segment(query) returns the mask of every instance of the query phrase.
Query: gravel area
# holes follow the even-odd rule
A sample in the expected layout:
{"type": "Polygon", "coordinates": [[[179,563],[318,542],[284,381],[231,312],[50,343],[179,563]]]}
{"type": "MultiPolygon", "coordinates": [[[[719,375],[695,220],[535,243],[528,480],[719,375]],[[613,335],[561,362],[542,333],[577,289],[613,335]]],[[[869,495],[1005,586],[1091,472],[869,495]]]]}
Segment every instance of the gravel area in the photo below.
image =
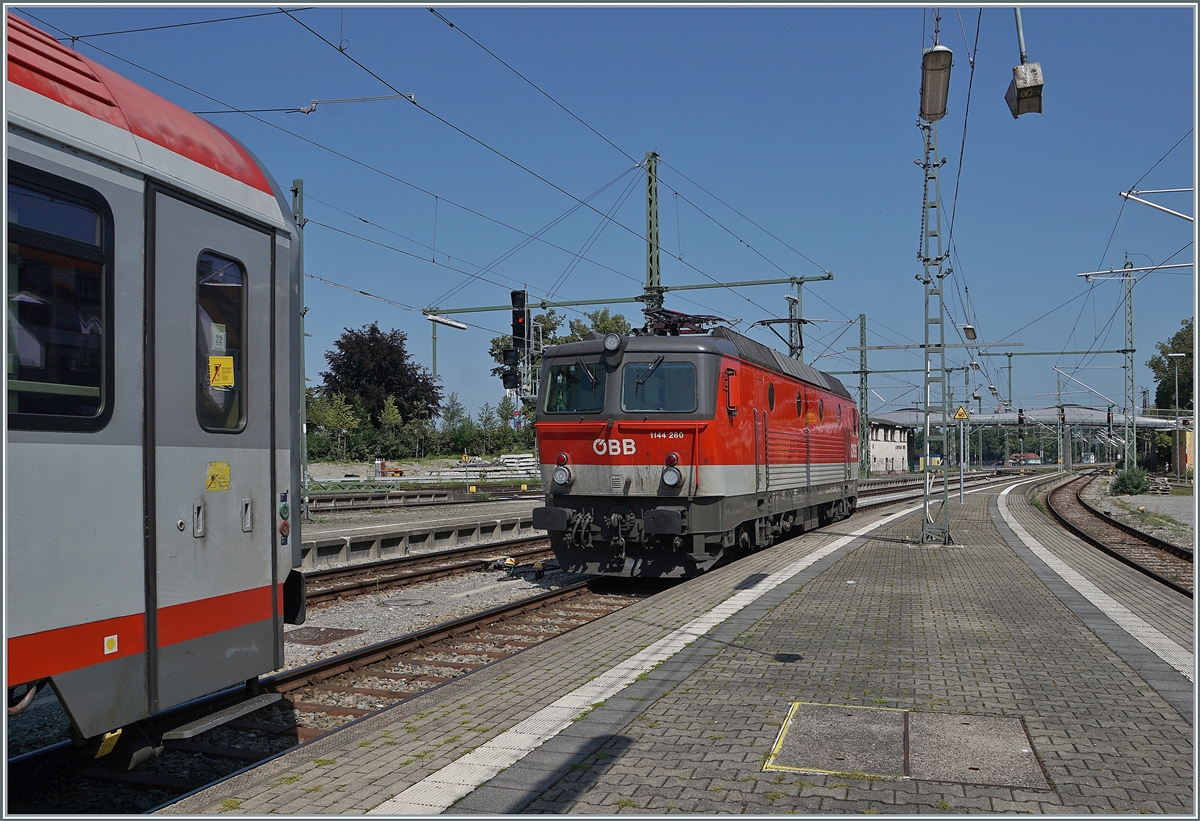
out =
{"type": "MultiPolygon", "coordinates": [[[[306,622],[303,626],[285,625],[285,669],[290,669],[342,652],[371,644],[567,585],[585,577],[549,570],[541,581],[533,581],[532,575],[511,577],[504,571],[482,571],[416,586],[313,607],[308,610],[306,622]],[[351,636],[320,645],[302,644],[288,641],[287,635],[299,629],[321,627],[360,631],[351,636]]],[[[51,688],[46,688],[24,714],[6,717],[8,757],[68,738],[69,721],[51,688]]],[[[336,726],[347,721],[344,717],[326,716],[328,726],[336,726]]],[[[306,726],[325,726],[307,719],[306,726]]]]}
{"type": "Polygon", "coordinates": [[[1109,496],[1108,489],[1111,479],[1103,477],[1089,485],[1083,494],[1084,500],[1094,507],[1111,514],[1113,518],[1152,535],[1181,546],[1193,547],[1195,542],[1196,496],[1192,495],[1173,495],[1167,496],[1147,494],[1127,496],[1109,496]]]}
{"type": "Polygon", "coordinates": [[[425,585],[360,597],[350,601],[310,608],[304,627],[324,627],[365,631],[318,647],[288,642],[287,635],[299,627],[288,625],[285,630],[285,656],[287,669],[400,635],[564,586],[585,577],[549,570],[540,582],[521,577],[510,577],[503,571],[486,571],[436,581],[425,585]]]}

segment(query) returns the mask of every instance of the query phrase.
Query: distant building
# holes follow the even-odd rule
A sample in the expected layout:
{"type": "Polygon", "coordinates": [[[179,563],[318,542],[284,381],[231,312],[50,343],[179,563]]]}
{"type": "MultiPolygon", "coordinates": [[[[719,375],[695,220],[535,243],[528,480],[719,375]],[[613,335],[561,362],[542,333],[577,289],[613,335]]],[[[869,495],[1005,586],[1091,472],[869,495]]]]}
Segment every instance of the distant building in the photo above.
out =
{"type": "Polygon", "coordinates": [[[1042,457],[1035,453],[1021,453],[1017,454],[1013,454],[1010,462],[1014,465],[1041,465],[1043,461],[1042,457]]]}
{"type": "Polygon", "coordinates": [[[909,472],[909,452],[910,430],[900,425],[882,420],[870,419],[870,474],[884,474],[896,472],[909,472]]]}
{"type": "Polygon", "coordinates": [[[1183,420],[1184,428],[1177,433],[1170,432],[1172,443],[1172,472],[1174,473],[1176,464],[1180,466],[1180,473],[1186,476],[1187,472],[1193,469],[1195,456],[1193,431],[1190,418],[1183,420]]]}

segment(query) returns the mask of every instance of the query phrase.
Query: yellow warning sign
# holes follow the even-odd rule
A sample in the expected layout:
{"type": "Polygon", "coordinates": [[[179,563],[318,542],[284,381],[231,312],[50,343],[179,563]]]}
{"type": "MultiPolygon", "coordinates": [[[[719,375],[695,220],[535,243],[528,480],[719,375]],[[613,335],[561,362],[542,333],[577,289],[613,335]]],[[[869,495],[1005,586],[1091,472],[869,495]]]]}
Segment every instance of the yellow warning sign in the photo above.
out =
{"type": "Polygon", "coordinates": [[[229,462],[209,462],[208,466],[206,486],[206,492],[215,491],[226,491],[230,490],[231,473],[229,462]]]}
{"type": "Polygon", "coordinates": [[[965,407],[965,406],[960,405],[957,410],[953,417],[954,420],[969,420],[969,415],[965,407]]]}
{"type": "Polygon", "coordinates": [[[234,386],[234,362],[232,356],[208,356],[210,386],[215,387],[234,386]]]}

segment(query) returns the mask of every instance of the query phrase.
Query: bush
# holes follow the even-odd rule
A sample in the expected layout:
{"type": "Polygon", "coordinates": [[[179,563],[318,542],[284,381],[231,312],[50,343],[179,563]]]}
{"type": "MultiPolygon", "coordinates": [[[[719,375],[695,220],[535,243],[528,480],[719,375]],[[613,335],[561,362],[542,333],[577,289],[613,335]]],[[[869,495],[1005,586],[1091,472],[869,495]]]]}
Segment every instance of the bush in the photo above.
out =
{"type": "Polygon", "coordinates": [[[1133,468],[1115,475],[1110,491],[1110,495],[1134,495],[1148,492],[1149,484],[1147,473],[1139,468],[1133,468]]]}

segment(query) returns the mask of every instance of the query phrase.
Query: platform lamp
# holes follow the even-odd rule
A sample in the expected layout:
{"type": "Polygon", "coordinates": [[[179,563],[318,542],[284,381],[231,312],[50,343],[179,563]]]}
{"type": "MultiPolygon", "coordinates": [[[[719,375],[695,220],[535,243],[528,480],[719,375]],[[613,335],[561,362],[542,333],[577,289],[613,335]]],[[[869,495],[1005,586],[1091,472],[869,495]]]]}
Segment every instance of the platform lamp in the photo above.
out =
{"type": "Polygon", "coordinates": [[[950,75],[952,64],[952,50],[943,45],[937,44],[923,51],[920,111],[920,118],[931,123],[943,118],[946,113],[950,75]]]}
{"type": "Polygon", "coordinates": [[[467,330],[467,325],[461,322],[447,318],[436,313],[431,310],[428,310],[422,315],[431,322],[432,334],[432,377],[436,382],[437,376],[437,326],[441,325],[459,330],[467,330]]]}
{"type": "Polygon", "coordinates": [[[1020,55],[1020,65],[1013,68],[1013,78],[1004,98],[1014,119],[1025,113],[1042,113],[1042,106],[1043,77],[1040,62],[1028,63],[1026,53],[1022,21],[1020,8],[1014,8],[1020,55]]]}
{"type": "Polygon", "coordinates": [[[1174,395],[1175,417],[1175,424],[1174,437],[1175,451],[1173,455],[1176,463],[1176,473],[1177,479],[1181,478],[1179,467],[1181,453],[1181,449],[1179,437],[1180,432],[1179,411],[1178,380],[1179,366],[1179,361],[1187,354],[1180,352],[1166,354],[1168,358],[1174,359],[1175,369],[1175,390],[1174,395]]]}

